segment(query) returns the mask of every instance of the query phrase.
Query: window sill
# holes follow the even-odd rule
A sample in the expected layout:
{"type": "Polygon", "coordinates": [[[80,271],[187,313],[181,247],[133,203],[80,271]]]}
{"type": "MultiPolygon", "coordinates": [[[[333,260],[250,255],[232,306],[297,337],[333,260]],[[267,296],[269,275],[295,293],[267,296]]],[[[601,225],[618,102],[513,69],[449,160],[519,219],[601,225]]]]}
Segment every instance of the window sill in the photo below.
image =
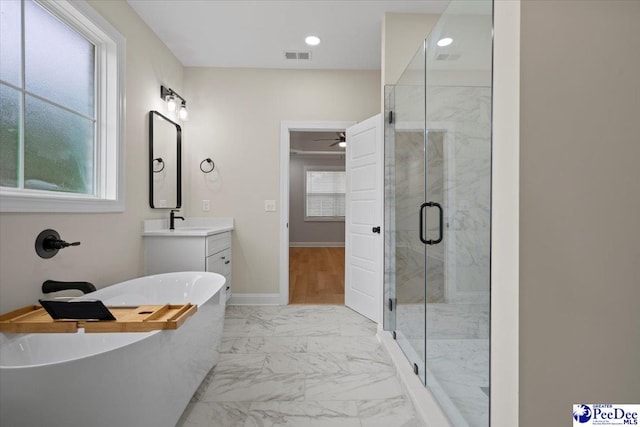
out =
{"type": "Polygon", "coordinates": [[[124,198],[108,199],[102,199],[95,197],[88,197],[85,195],[63,195],[43,193],[25,194],[16,194],[6,190],[0,190],[0,212],[25,212],[58,213],[80,213],[123,212],[125,207],[124,198]]]}
{"type": "Polygon", "coordinates": [[[345,218],[343,217],[305,217],[304,220],[306,222],[345,222],[345,218]]]}

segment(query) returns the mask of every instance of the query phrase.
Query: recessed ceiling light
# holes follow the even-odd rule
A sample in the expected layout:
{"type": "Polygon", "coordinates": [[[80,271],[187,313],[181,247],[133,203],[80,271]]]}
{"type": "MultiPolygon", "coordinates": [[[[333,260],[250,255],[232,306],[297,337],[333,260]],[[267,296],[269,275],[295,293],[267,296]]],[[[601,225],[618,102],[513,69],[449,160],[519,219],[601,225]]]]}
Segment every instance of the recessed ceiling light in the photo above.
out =
{"type": "Polygon", "coordinates": [[[446,37],[441,39],[437,42],[437,44],[438,46],[443,47],[450,45],[453,41],[453,39],[448,37],[446,37]]]}
{"type": "Polygon", "coordinates": [[[306,44],[310,45],[311,46],[315,46],[320,44],[320,38],[316,36],[307,36],[305,39],[306,44]]]}

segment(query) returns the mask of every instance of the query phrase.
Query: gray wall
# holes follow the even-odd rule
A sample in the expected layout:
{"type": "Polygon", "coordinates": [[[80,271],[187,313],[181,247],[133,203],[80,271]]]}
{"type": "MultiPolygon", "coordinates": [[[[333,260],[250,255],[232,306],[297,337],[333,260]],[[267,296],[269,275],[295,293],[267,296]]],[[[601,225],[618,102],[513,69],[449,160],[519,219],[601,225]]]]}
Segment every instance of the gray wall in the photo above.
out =
{"type": "Polygon", "coordinates": [[[304,222],[304,166],[319,166],[344,167],[346,161],[340,156],[306,156],[290,156],[290,193],[289,228],[290,237],[289,240],[291,244],[300,243],[318,243],[322,242],[339,243],[344,244],[345,238],[345,224],[343,221],[337,222],[304,222]]]}
{"type": "Polygon", "coordinates": [[[523,1],[521,19],[520,303],[520,427],[570,425],[572,403],[640,403],[640,128],[640,1],[523,1]]]}

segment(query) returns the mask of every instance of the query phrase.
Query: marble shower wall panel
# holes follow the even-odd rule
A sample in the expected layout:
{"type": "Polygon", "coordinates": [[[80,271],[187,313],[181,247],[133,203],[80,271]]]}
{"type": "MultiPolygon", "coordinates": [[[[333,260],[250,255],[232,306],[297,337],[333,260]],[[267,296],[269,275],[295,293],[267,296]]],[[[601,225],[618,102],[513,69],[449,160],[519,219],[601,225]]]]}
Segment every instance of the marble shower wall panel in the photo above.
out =
{"type": "MultiPolygon", "coordinates": [[[[487,87],[428,87],[427,92],[427,129],[445,129],[442,170],[439,170],[435,144],[429,144],[430,165],[434,170],[430,177],[432,183],[436,174],[441,174],[443,181],[443,189],[447,196],[446,214],[449,224],[448,241],[446,246],[433,246],[433,256],[444,260],[444,253],[440,256],[437,251],[447,247],[447,300],[453,302],[477,302],[486,300],[488,296],[480,294],[489,290],[490,171],[491,151],[491,89],[487,87]]],[[[406,155],[411,161],[408,168],[396,171],[396,182],[408,181],[403,186],[396,184],[398,205],[396,223],[398,227],[398,245],[420,251],[421,243],[412,237],[417,220],[417,213],[414,207],[422,203],[423,196],[411,191],[412,182],[424,180],[423,141],[421,132],[402,131],[420,126],[425,99],[424,88],[419,86],[398,86],[395,91],[397,122],[396,145],[405,140],[408,149],[396,148],[396,155],[406,155]]],[[[430,259],[433,273],[439,268],[436,262],[430,259]]],[[[437,302],[436,295],[430,295],[429,301],[437,302]]],[[[429,187],[430,194],[437,194],[437,189],[429,187]]],[[[429,229],[434,229],[431,219],[428,224],[429,229]]],[[[396,159],[398,164],[405,164],[402,159],[396,159]]],[[[412,256],[410,251],[405,256],[412,256]]]]}
{"type": "Polygon", "coordinates": [[[487,87],[427,87],[427,128],[446,129],[445,152],[445,191],[447,199],[449,230],[448,234],[447,257],[449,277],[447,282],[446,299],[450,302],[479,302],[487,300],[489,288],[490,216],[491,119],[491,89],[487,87]]]}
{"type": "Polygon", "coordinates": [[[444,260],[441,258],[427,256],[426,263],[427,278],[426,299],[428,303],[441,303],[445,301],[445,284],[444,260]]]}
{"type": "Polygon", "coordinates": [[[395,186],[396,208],[396,231],[409,232],[414,234],[403,233],[406,240],[397,241],[397,246],[410,247],[415,250],[420,250],[422,246],[418,238],[419,225],[418,220],[418,208],[424,200],[424,176],[425,172],[424,157],[424,145],[422,132],[397,132],[395,139],[396,181],[395,186]]]}
{"type": "MultiPolygon", "coordinates": [[[[441,131],[428,134],[427,149],[428,166],[425,170],[425,148],[422,130],[418,131],[398,131],[394,137],[395,151],[395,191],[396,285],[398,303],[416,303],[425,301],[424,279],[426,274],[427,280],[426,301],[431,302],[442,302],[444,298],[444,244],[429,247],[425,270],[425,246],[419,239],[419,207],[425,200],[425,172],[428,172],[427,183],[427,192],[429,200],[438,202],[444,205],[444,156],[443,149],[444,135],[441,131]]],[[[439,224],[437,215],[432,208],[427,217],[426,228],[429,236],[437,236],[439,224]]]]}
{"type": "Polygon", "coordinates": [[[428,303],[425,310],[425,305],[421,303],[403,305],[403,310],[398,316],[398,330],[402,330],[406,337],[414,339],[424,338],[424,323],[426,314],[427,332],[427,338],[444,340],[471,339],[489,339],[488,321],[489,309],[487,304],[464,304],[428,303]]]}
{"type": "MultiPolygon", "coordinates": [[[[427,256],[425,269],[425,258],[424,247],[422,252],[406,247],[397,247],[395,260],[397,269],[395,277],[397,302],[400,304],[421,303],[425,303],[425,272],[427,277],[426,297],[426,301],[432,303],[444,301],[444,263],[442,259],[427,256]]],[[[411,237],[415,236],[411,233],[411,237]]]]}
{"type": "MultiPolygon", "coordinates": [[[[426,172],[427,174],[426,197],[425,201],[438,202],[441,206],[446,207],[445,192],[444,190],[445,186],[444,141],[444,132],[437,131],[427,133],[427,140],[426,153],[427,165],[426,172]]],[[[437,238],[439,226],[439,217],[436,209],[430,208],[427,212],[426,222],[427,238],[437,238]]],[[[428,256],[436,258],[440,260],[444,260],[444,249],[448,241],[445,240],[440,244],[428,246],[428,256]]]]}
{"type": "Polygon", "coordinates": [[[424,282],[425,276],[424,259],[424,255],[403,247],[396,248],[396,263],[397,267],[396,280],[397,304],[421,303],[425,303],[425,293],[424,282]]]}
{"type": "MultiPolygon", "coordinates": [[[[427,182],[426,201],[438,202],[441,206],[446,207],[444,173],[445,169],[444,158],[444,132],[428,132],[426,140],[427,182]]],[[[429,303],[443,302],[445,295],[445,272],[444,268],[445,256],[445,249],[449,242],[445,239],[440,244],[427,246],[426,271],[427,277],[426,298],[429,303]]],[[[439,232],[439,217],[436,209],[430,207],[425,221],[428,238],[435,239],[439,232]]]]}
{"type": "Polygon", "coordinates": [[[489,250],[488,245],[483,245],[490,237],[490,231],[488,230],[459,230],[454,233],[456,241],[455,243],[456,255],[456,282],[457,302],[479,303],[488,301],[489,281],[489,250]],[[481,299],[473,298],[474,295],[481,299]]]}
{"type": "Polygon", "coordinates": [[[425,301],[424,281],[425,277],[424,262],[424,248],[418,237],[418,206],[423,202],[424,192],[424,145],[422,131],[397,131],[395,135],[395,162],[393,167],[395,171],[395,217],[396,243],[395,252],[396,274],[396,296],[398,304],[418,303],[425,301]]]}
{"type": "MultiPolygon", "coordinates": [[[[413,124],[413,130],[417,130],[418,127],[423,128],[425,119],[424,115],[425,107],[425,90],[424,85],[419,85],[405,86],[397,85],[395,91],[396,116],[399,127],[407,127],[407,124],[413,124]]],[[[424,81],[424,74],[422,78],[424,81]]]]}

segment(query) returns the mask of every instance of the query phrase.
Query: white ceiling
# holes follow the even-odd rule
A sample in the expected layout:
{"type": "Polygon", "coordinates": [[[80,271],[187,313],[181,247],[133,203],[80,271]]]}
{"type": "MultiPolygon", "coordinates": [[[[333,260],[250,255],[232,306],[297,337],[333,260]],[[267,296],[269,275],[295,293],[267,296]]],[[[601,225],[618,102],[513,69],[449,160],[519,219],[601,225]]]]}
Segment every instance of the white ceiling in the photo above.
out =
{"type": "Polygon", "coordinates": [[[282,1],[260,0],[126,0],[185,66],[327,69],[380,69],[381,59],[381,28],[385,12],[404,13],[442,13],[450,0],[396,0],[392,1],[374,0],[288,0],[282,1]],[[285,61],[284,51],[311,51],[312,61],[285,61]],[[319,46],[309,47],[303,42],[306,35],[318,35],[322,41],[319,46]]]}

